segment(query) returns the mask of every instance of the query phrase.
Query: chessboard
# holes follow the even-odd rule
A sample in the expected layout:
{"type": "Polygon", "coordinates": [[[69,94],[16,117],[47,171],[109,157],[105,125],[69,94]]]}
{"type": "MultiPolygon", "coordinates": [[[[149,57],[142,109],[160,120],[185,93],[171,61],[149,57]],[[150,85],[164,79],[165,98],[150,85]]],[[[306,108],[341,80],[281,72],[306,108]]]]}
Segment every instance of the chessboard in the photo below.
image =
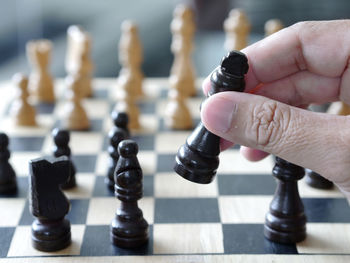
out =
{"type": "MultiPolygon", "coordinates": [[[[67,217],[72,225],[72,244],[64,250],[48,253],[35,250],[31,244],[31,226],[33,218],[29,210],[28,195],[28,161],[35,158],[52,154],[53,141],[51,135],[51,130],[60,125],[65,100],[64,96],[65,90],[62,79],[55,82],[57,101],[54,105],[37,104],[37,118],[39,126],[34,128],[22,128],[14,127],[8,114],[13,96],[13,87],[11,82],[0,82],[0,130],[9,134],[10,140],[11,162],[17,174],[19,190],[16,196],[0,196],[0,262],[171,262],[350,262],[350,209],[347,201],[337,189],[327,190],[317,190],[308,186],[303,180],[298,183],[308,221],[306,241],[291,245],[282,245],[268,241],[263,235],[264,218],[275,190],[276,184],[271,172],[273,165],[273,158],[269,157],[257,163],[251,163],[241,157],[237,146],[220,154],[220,164],[216,178],[211,184],[205,185],[196,184],[185,180],[173,172],[174,156],[191,131],[173,131],[166,128],[162,117],[167,99],[168,80],[164,78],[145,79],[143,87],[146,96],[139,104],[141,114],[140,118],[142,130],[132,133],[132,137],[139,145],[138,157],[143,171],[144,197],[138,202],[150,227],[150,241],[145,245],[136,249],[124,249],[113,246],[110,241],[109,228],[119,202],[107,188],[104,181],[108,165],[108,132],[112,125],[110,113],[116,103],[117,79],[93,79],[94,97],[85,99],[83,103],[92,124],[91,129],[85,132],[71,132],[70,146],[72,150],[72,158],[77,168],[77,187],[65,192],[71,203],[71,209],[67,217]]],[[[198,89],[198,96],[188,99],[188,104],[195,122],[199,122],[199,107],[203,97],[198,89]]]]}

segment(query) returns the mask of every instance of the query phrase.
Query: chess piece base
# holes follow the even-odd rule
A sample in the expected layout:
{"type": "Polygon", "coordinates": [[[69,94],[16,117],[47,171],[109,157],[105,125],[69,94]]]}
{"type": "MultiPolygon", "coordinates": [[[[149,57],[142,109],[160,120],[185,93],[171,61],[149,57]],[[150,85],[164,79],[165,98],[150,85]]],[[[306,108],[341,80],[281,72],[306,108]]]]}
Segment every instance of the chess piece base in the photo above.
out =
{"type": "Polygon", "coordinates": [[[314,188],[321,189],[330,189],[333,187],[333,183],[320,175],[311,171],[312,172],[307,172],[305,177],[306,183],[310,186],[314,188]]]}
{"type": "Polygon", "coordinates": [[[40,220],[36,219],[32,225],[32,244],[35,249],[46,252],[58,251],[67,247],[71,244],[71,239],[70,222],[65,219],[52,222],[49,222],[44,225],[40,220]]]}

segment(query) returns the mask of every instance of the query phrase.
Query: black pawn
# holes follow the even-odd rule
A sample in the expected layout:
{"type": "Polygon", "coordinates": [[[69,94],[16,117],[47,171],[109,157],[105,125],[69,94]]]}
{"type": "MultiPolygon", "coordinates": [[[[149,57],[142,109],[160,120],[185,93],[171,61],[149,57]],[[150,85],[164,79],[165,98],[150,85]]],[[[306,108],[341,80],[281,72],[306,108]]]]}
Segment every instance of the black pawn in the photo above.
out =
{"type": "Polygon", "coordinates": [[[34,217],[36,218],[32,224],[32,243],[35,249],[47,252],[56,251],[63,249],[70,245],[71,239],[70,222],[65,217],[70,208],[70,204],[60,188],[60,185],[68,179],[70,171],[70,164],[69,159],[65,156],[52,160],[41,158],[30,161],[30,175],[29,179],[30,189],[30,210],[34,217]]]}
{"type": "Polygon", "coordinates": [[[274,242],[280,243],[291,244],[302,241],[306,238],[306,217],[304,213],[304,207],[299,195],[297,181],[303,178],[304,174],[304,168],[288,162],[276,156],[276,163],[273,169],[273,174],[277,179],[277,186],[275,194],[265,219],[264,234],[266,238],[274,242]]]}
{"type": "Polygon", "coordinates": [[[14,194],[17,192],[17,188],[16,175],[14,170],[9,162],[10,155],[10,151],[8,150],[9,140],[8,136],[4,133],[0,133],[0,194],[14,194]]]}
{"type": "Polygon", "coordinates": [[[129,138],[130,134],[128,128],[127,129],[128,123],[128,117],[127,113],[123,112],[114,111],[110,114],[114,125],[108,134],[109,140],[108,152],[110,156],[109,161],[109,165],[106,178],[105,177],[105,182],[110,190],[114,192],[114,174],[115,168],[119,158],[118,147],[119,143],[123,140],[129,138]]]}
{"type": "Polygon", "coordinates": [[[137,144],[131,140],[125,140],[120,143],[118,148],[120,156],[115,171],[115,195],[121,202],[121,206],[117,211],[115,219],[112,221],[110,235],[112,243],[117,246],[125,248],[134,248],[140,246],[148,241],[148,224],[144,218],[141,210],[138,206],[137,201],[142,198],[143,193],[142,178],[142,171],[137,158],[138,148],[137,144]]]}
{"type": "Polygon", "coordinates": [[[314,188],[321,189],[329,189],[333,188],[333,183],[330,181],[323,177],[319,174],[309,169],[305,169],[306,175],[305,179],[307,184],[314,188]]]}
{"type": "Polygon", "coordinates": [[[129,119],[127,113],[123,112],[113,111],[111,114],[112,119],[115,127],[120,129],[124,131],[125,132],[127,137],[125,138],[129,138],[130,137],[130,133],[128,127],[129,119]]]}
{"type": "MultiPolygon", "coordinates": [[[[175,172],[186,179],[193,182],[205,184],[209,183],[214,179],[219,164],[220,142],[220,137],[208,131],[201,122],[200,122],[193,132],[188,138],[185,144],[181,146],[176,156],[174,168],[175,172]]],[[[211,87],[207,96],[217,93],[227,91],[238,91],[243,92],[245,87],[244,75],[248,72],[248,61],[246,57],[243,53],[236,51],[232,51],[222,59],[221,64],[211,75],[211,87]]]]}
{"type": "Polygon", "coordinates": [[[62,184],[61,187],[63,189],[70,189],[75,187],[76,185],[76,180],[75,176],[76,172],[76,169],[71,159],[71,150],[69,146],[70,136],[69,131],[56,128],[52,131],[52,137],[53,135],[55,145],[53,149],[53,153],[55,157],[67,156],[69,158],[71,171],[70,172],[70,176],[67,181],[62,184]]]}

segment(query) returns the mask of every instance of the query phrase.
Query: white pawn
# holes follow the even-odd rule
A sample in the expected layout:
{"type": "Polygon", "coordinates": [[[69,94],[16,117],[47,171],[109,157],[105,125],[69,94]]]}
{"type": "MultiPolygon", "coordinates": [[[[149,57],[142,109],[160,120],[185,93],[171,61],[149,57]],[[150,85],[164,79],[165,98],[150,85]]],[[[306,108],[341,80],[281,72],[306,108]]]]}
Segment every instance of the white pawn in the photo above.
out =
{"type": "Polygon", "coordinates": [[[173,16],[174,17],[171,23],[172,41],[171,46],[171,50],[174,55],[174,61],[170,73],[170,79],[177,75],[182,74],[183,82],[183,86],[184,96],[192,96],[196,95],[194,66],[193,65],[191,56],[193,48],[193,39],[195,31],[195,25],[193,17],[193,12],[188,6],[180,4],[175,8],[173,16]]]}
{"type": "Polygon", "coordinates": [[[129,121],[128,126],[129,129],[133,130],[137,130],[141,128],[140,121],[139,123],[139,118],[140,112],[135,102],[135,98],[129,94],[125,90],[121,90],[119,99],[115,107],[114,111],[119,112],[123,112],[127,113],[129,121]]]}
{"type": "Polygon", "coordinates": [[[225,49],[228,51],[236,50],[240,50],[246,47],[248,42],[247,39],[250,32],[251,26],[249,22],[245,13],[240,9],[232,9],[229,14],[228,18],[224,22],[224,29],[226,33],[226,39],[224,45],[225,49]]]}
{"type": "Polygon", "coordinates": [[[134,96],[139,97],[143,96],[142,84],[143,80],[143,74],[141,70],[141,66],[143,58],[143,54],[141,42],[139,38],[138,29],[137,25],[133,22],[129,20],[125,20],[121,26],[122,33],[121,38],[119,44],[119,61],[122,66],[119,76],[118,80],[120,88],[124,89],[127,87],[131,87],[131,89],[126,91],[134,96]],[[130,82],[133,84],[128,84],[130,82]]]}
{"type": "Polygon", "coordinates": [[[269,19],[265,24],[264,28],[266,37],[275,33],[279,31],[284,28],[284,26],[281,20],[277,19],[269,19]]]}
{"type": "Polygon", "coordinates": [[[166,126],[171,129],[182,130],[192,129],[193,125],[191,115],[189,110],[185,102],[185,97],[176,89],[171,89],[168,94],[169,100],[168,104],[166,105],[165,112],[165,116],[164,121],[166,126]]]}
{"type": "Polygon", "coordinates": [[[53,80],[48,70],[48,66],[52,49],[52,42],[48,40],[42,39],[43,40],[32,41],[28,42],[26,46],[27,56],[29,61],[32,66],[32,73],[30,74],[28,88],[32,91],[38,102],[51,103],[55,101],[54,89],[53,80]]]}
{"type": "Polygon", "coordinates": [[[86,112],[81,103],[82,97],[82,93],[81,80],[79,75],[73,75],[66,77],[66,82],[68,89],[67,95],[69,100],[66,105],[65,112],[65,117],[63,121],[63,125],[66,129],[73,130],[86,130],[90,128],[90,123],[86,112]]]}
{"type": "Polygon", "coordinates": [[[35,116],[36,112],[34,107],[28,103],[28,99],[29,95],[27,87],[28,87],[28,78],[20,73],[16,73],[12,78],[13,82],[18,88],[18,96],[13,103],[10,111],[12,116],[14,120],[15,125],[24,126],[36,126],[36,121],[35,116]]]}

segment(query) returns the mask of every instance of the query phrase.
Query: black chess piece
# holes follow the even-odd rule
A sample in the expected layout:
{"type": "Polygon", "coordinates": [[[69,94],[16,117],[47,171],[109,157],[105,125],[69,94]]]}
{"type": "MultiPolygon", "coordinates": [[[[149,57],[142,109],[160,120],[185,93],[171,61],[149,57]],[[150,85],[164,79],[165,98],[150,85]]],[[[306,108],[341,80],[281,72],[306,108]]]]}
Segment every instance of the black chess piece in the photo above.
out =
{"type": "Polygon", "coordinates": [[[10,152],[8,148],[9,143],[9,139],[7,135],[4,133],[0,133],[0,194],[15,194],[17,191],[17,184],[15,171],[9,162],[10,154],[10,152]]]}
{"type": "Polygon", "coordinates": [[[129,138],[130,136],[130,132],[128,128],[129,118],[128,119],[128,114],[125,112],[112,111],[111,116],[115,127],[118,128],[122,130],[126,133],[126,138],[129,138]]]}
{"type": "Polygon", "coordinates": [[[288,162],[276,156],[276,163],[273,169],[273,174],[277,179],[277,186],[275,194],[265,219],[264,234],[266,238],[272,241],[280,243],[291,244],[302,241],[306,238],[306,218],[302,201],[299,195],[297,181],[303,178],[305,173],[304,168],[288,162]]]}
{"type": "MultiPolygon", "coordinates": [[[[201,122],[187,139],[186,143],[179,149],[175,159],[174,171],[187,180],[198,183],[206,184],[211,182],[214,178],[219,164],[220,142],[220,137],[207,130],[201,122]]],[[[238,91],[243,92],[245,87],[244,75],[248,72],[248,61],[246,57],[243,53],[236,51],[232,51],[222,59],[221,64],[211,75],[211,87],[207,96],[220,92],[229,91],[238,91]]]]}
{"type": "Polygon", "coordinates": [[[105,182],[110,190],[114,192],[114,184],[115,186],[114,176],[115,168],[117,164],[119,157],[118,146],[120,142],[127,138],[127,134],[122,130],[118,128],[114,127],[109,133],[109,136],[110,144],[108,147],[108,152],[110,156],[109,161],[109,165],[106,178],[105,177],[105,182]]]}
{"type": "Polygon", "coordinates": [[[56,159],[47,159],[41,158],[30,161],[30,175],[29,179],[30,187],[30,208],[31,212],[36,219],[32,222],[32,244],[36,249],[47,252],[60,250],[70,245],[71,239],[70,222],[64,218],[70,208],[70,203],[60,188],[61,184],[68,180],[70,171],[70,162],[67,156],[63,156],[56,159]]]}
{"type": "Polygon", "coordinates": [[[64,130],[56,128],[52,131],[52,137],[53,135],[55,145],[53,149],[53,153],[55,157],[66,156],[69,158],[71,171],[70,172],[70,176],[68,180],[61,185],[62,190],[63,189],[69,189],[73,188],[77,185],[76,182],[75,173],[76,175],[76,169],[71,159],[71,150],[69,146],[70,136],[70,134],[68,130],[64,130]]]}
{"type": "Polygon", "coordinates": [[[112,221],[110,233],[111,240],[114,245],[125,248],[134,248],[140,246],[148,241],[148,224],[145,219],[144,220],[142,210],[137,206],[137,201],[142,198],[143,193],[142,178],[142,171],[137,158],[138,146],[133,140],[125,140],[120,143],[118,149],[120,156],[115,171],[115,195],[121,202],[121,206],[117,211],[115,219],[112,221]]]}
{"type": "Polygon", "coordinates": [[[305,169],[306,175],[305,179],[307,184],[314,188],[321,189],[329,189],[333,188],[333,182],[330,181],[323,177],[319,174],[309,169],[305,169]]]}

